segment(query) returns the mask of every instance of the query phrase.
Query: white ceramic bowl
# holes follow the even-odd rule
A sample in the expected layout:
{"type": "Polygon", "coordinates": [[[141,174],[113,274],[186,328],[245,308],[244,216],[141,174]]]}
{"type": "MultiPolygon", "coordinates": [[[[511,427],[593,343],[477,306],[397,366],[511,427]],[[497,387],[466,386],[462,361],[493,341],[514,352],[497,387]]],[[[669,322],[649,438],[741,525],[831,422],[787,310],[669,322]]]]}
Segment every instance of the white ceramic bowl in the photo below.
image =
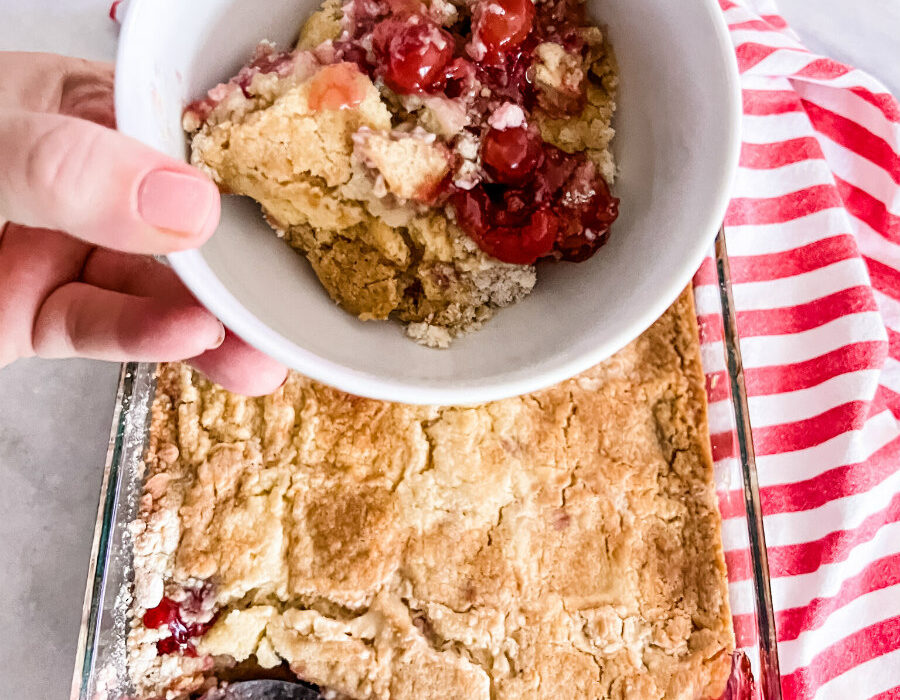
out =
{"type": "MultiPolygon", "coordinates": [[[[458,340],[447,350],[426,349],[407,339],[398,323],[363,323],[333,305],[306,262],[275,237],[250,200],[227,196],[219,229],[203,249],[170,255],[170,263],[198,299],[241,337],[264,352],[311,377],[351,393],[410,403],[468,404],[525,393],[559,382],[605,359],[644,331],[689,283],[722,220],[738,155],[740,104],[737,69],[725,23],[715,0],[589,0],[594,19],[607,25],[620,65],[620,90],[614,146],[620,172],[614,191],[621,199],[620,213],[609,242],[588,263],[541,265],[536,290],[523,303],[501,311],[480,331],[458,340]]],[[[120,130],[168,154],[187,157],[180,116],[185,105],[237,71],[260,39],[267,38],[285,46],[294,38],[303,19],[319,4],[315,0],[134,0],[121,32],[116,79],[116,110],[120,130]]]]}

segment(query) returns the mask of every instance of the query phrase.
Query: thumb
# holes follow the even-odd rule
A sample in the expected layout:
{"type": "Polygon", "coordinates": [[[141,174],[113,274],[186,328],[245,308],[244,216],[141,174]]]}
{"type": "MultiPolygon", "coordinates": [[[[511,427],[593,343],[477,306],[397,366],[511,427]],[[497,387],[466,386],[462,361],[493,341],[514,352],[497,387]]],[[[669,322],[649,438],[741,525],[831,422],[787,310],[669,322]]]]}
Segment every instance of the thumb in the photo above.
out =
{"type": "Polygon", "coordinates": [[[63,230],[90,243],[127,252],[160,254],[198,247],[212,234],[218,222],[220,202],[216,186],[203,174],[185,163],[168,157],[128,137],[88,121],[59,115],[0,109],[0,217],[29,226],[63,230]]]}

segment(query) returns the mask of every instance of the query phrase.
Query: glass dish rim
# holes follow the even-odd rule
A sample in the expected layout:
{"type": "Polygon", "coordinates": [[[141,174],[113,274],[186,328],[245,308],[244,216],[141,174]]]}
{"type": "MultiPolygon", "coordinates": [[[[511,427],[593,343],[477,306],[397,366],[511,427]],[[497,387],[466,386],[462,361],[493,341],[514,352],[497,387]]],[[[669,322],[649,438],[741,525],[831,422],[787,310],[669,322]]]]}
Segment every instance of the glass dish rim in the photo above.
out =
{"type": "MultiPolygon", "coordinates": [[[[714,257],[721,314],[724,350],[740,469],[753,579],[754,610],[759,654],[757,687],[761,700],[782,700],[776,631],[754,450],[731,284],[731,277],[724,230],[720,229],[715,242],[714,257]]],[[[104,616],[105,587],[111,559],[111,540],[115,526],[122,478],[128,465],[123,462],[130,430],[134,429],[133,412],[140,398],[139,391],[153,391],[155,364],[131,362],[122,365],[102,482],[89,566],[71,690],[70,700],[91,700],[90,689],[97,670],[98,635],[104,616]]],[[[138,418],[142,425],[146,423],[145,415],[138,418]]]]}

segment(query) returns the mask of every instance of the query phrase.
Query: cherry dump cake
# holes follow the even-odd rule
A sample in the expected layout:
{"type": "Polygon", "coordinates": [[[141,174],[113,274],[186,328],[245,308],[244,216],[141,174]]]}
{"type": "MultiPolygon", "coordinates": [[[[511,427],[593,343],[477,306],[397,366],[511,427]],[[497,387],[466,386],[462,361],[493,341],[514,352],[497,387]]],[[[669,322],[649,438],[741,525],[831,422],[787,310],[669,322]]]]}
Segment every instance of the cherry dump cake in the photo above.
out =
{"type": "Polygon", "coordinates": [[[548,390],[472,408],[413,407],[353,397],[292,374],[283,389],[260,400],[231,395],[180,364],[160,367],[139,517],[132,526],[135,576],[127,666],[140,699],[196,697],[230,679],[287,676],[313,682],[336,697],[358,700],[536,700],[720,698],[728,681],[734,644],[712,471],[697,330],[690,294],[686,293],[645,334],[598,367],[548,390]]]}
{"type": "Polygon", "coordinates": [[[613,53],[602,32],[586,18],[583,0],[478,0],[453,4],[445,0],[327,0],[302,28],[297,48],[283,52],[264,42],[240,73],[185,109],[184,125],[191,138],[192,161],[211,175],[224,191],[253,197],[278,235],[306,256],[326,290],[343,308],[365,320],[393,318],[405,324],[409,335],[424,344],[443,348],[455,337],[480,327],[497,309],[514,303],[532,292],[538,260],[586,261],[606,240],[619,206],[608,188],[616,173],[610,150],[617,78],[613,53]]]}

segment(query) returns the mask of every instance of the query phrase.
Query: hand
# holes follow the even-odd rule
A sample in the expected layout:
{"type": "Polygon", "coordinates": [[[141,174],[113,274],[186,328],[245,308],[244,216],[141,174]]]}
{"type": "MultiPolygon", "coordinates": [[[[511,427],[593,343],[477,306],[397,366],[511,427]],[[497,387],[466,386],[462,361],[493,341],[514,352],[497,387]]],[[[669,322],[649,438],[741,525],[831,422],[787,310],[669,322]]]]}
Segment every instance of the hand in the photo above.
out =
{"type": "Polygon", "coordinates": [[[212,234],[218,221],[220,202],[215,185],[200,172],[114,131],[113,72],[110,66],[50,54],[0,53],[0,367],[26,356],[57,358],[77,356],[107,360],[170,361],[186,359],[227,388],[246,395],[271,392],[283,382],[287,370],[234,337],[190,295],[171,270],[148,256],[198,247],[212,234]]]}

